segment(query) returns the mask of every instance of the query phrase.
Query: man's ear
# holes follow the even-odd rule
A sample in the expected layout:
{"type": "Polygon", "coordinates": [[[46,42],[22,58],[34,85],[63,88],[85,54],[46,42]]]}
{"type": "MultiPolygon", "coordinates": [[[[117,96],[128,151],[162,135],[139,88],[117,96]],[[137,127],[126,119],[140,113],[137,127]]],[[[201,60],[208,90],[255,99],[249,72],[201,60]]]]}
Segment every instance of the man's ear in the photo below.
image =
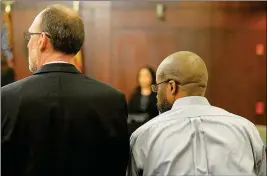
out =
{"type": "Polygon", "coordinates": [[[48,40],[47,35],[46,37],[45,33],[42,33],[40,38],[38,42],[39,42],[40,50],[40,52],[43,52],[45,50],[48,40]]]}
{"type": "Polygon", "coordinates": [[[169,81],[169,85],[170,91],[172,95],[176,95],[178,91],[179,87],[178,86],[174,80],[170,80],[172,81],[169,81]]]}

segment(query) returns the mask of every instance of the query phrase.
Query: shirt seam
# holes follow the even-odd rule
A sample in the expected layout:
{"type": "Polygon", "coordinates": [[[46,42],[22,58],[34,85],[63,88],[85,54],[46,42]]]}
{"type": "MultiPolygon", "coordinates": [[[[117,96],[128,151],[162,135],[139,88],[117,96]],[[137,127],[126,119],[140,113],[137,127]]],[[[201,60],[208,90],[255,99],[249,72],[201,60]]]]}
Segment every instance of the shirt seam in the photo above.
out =
{"type": "MultiPolygon", "coordinates": [[[[162,122],[166,122],[178,120],[176,119],[167,119],[162,121],[161,121],[154,124],[153,124],[143,131],[140,132],[136,137],[137,140],[139,137],[140,136],[148,130],[162,122]]],[[[184,117],[187,118],[194,118],[206,116],[224,116],[225,118],[225,116],[229,117],[233,117],[236,115],[229,115],[223,114],[225,115],[204,115],[190,116],[184,117]]]]}

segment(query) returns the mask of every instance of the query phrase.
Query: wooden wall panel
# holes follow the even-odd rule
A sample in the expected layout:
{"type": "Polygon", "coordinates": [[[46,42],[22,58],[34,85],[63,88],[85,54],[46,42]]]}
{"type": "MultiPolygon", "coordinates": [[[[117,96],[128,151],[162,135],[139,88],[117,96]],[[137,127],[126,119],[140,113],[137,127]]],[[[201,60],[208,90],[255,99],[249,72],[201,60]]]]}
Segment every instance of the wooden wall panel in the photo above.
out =
{"type": "Polygon", "coordinates": [[[111,69],[110,64],[111,66],[111,53],[110,48],[111,44],[110,39],[110,31],[111,33],[110,24],[110,17],[111,19],[110,10],[110,6],[111,2],[81,2],[81,9],[80,13],[82,17],[85,21],[85,29],[86,33],[84,47],[84,51],[83,49],[84,54],[85,74],[89,75],[104,82],[111,84],[112,77],[110,71],[111,69]]]}
{"type": "Polygon", "coordinates": [[[112,4],[112,44],[115,45],[112,50],[113,69],[116,70],[113,83],[114,86],[122,90],[128,96],[136,84],[136,74],[139,68],[143,65],[149,64],[155,67],[168,55],[179,50],[190,50],[200,55],[205,61],[209,70],[209,83],[206,95],[212,104],[216,105],[245,117],[255,123],[262,124],[266,124],[265,116],[258,118],[255,114],[255,103],[260,100],[265,101],[266,90],[265,80],[262,80],[263,66],[259,66],[259,62],[263,65],[267,62],[263,59],[259,60],[255,53],[255,47],[257,43],[266,43],[264,36],[266,14],[262,13],[252,14],[247,10],[249,5],[238,2],[232,3],[206,3],[198,2],[197,5],[191,2],[175,3],[166,3],[166,16],[165,21],[161,21],[156,18],[155,9],[156,3],[143,3],[142,6],[132,3],[115,3],[112,4]]]}
{"type": "Polygon", "coordinates": [[[112,68],[114,69],[113,72],[116,76],[113,76],[113,85],[129,95],[136,85],[136,76],[139,68],[146,65],[150,65],[156,69],[162,60],[171,54],[177,51],[182,50],[194,51],[203,57],[208,62],[209,52],[200,49],[208,45],[210,40],[209,33],[201,30],[197,31],[194,30],[178,29],[175,31],[169,31],[169,32],[153,30],[154,31],[146,30],[139,31],[137,30],[129,30],[115,34],[114,34],[112,39],[113,43],[112,51],[113,51],[112,57],[113,63],[112,68]]]}
{"type": "Polygon", "coordinates": [[[164,21],[158,20],[156,17],[156,3],[147,2],[143,3],[141,8],[139,3],[120,3],[114,2],[112,5],[112,43],[117,49],[113,50],[112,58],[113,62],[113,68],[120,70],[119,67],[122,67],[121,63],[125,63],[124,67],[129,68],[125,74],[120,73],[119,72],[114,80],[113,85],[125,92],[128,97],[133,89],[136,85],[136,78],[137,72],[141,66],[147,65],[151,65],[156,69],[160,62],[170,54],[180,50],[185,50],[194,51],[203,56],[208,66],[209,58],[209,50],[210,32],[209,26],[210,20],[210,9],[211,5],[208,3],[172,3],[174,2],[166,3],[166,17],[164,21]],[[128,50],[133,54],[127,57],[127,61],[123,62],[122,61],[126,56],[120,53],[125,51],[128,50]],[[124,77],[130,78],[135,80],[125,81],[124,77]],[[126,39],[123,41],[120,39],[122,38],[126,39]],[[129,47],[133,49],[125,49],[129,47]]]}
{"type": "Polygon", "coordinates": [[[251,121],[258,124],[266,124],[266,115],[259,117],[255,114],[255,105],[257,101],[264,101],[266,104],[266,80],[262,79],[265,75],[266,56],[256,56],[256,45],[262,43],[266,43],[264,30],[246,27],[247,24],[244,24],[242,29],[242,23],[240,23],[241,27],[237,27],[222,29],[212,29],[212,37],[211,64],[212,68],[209,72],[213,75],[210,81],[212,85],[212,89],[210,89],[211,99],[210,99],[213,104],[217,106],[222,107],[234,113],[236,113],[247,118],[251,121]]]}
{"type": "Polygon", "coordinates": [[[122,28],[150,28],[155,27],[165,29],[181,27],[199,27],[203,28],[205,27],[209,27],[210,15],[210,9],[206,7],[204,9],[198,8],[173,9],[173,8],[169,9],[166,7],[165,21],[158,20],[156,17],[156,4],[151,4],[151,7],[148,9],[133,9],[126,11],[127,10],[112,9],[112,27],[115,28],[117,27],[122,28]]]}
{"type": "Polygon", "coordinates": [[[113,61],[113,73],[117,76],[113,76],[113,85],[123,91],[128,93],[127,96],[128,96],[137,84],[136,80],[136,76],[138,71],[142,66],[149,65],[156,69],[159,64],[165,57],[174,52],[177,51],[178,45],[175,41],[177,40],[175,35],[173,35],[170,33],[163,33],[144,31],[134,31],[121,32],[121,34],[113,35],[113,53],[112,57],[113,61]]]}

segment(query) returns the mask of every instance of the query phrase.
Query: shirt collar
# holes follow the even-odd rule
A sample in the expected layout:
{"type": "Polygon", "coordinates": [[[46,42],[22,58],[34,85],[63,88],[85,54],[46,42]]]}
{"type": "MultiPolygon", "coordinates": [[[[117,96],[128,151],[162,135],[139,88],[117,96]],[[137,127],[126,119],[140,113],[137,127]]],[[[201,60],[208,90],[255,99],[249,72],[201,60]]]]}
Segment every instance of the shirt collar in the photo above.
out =
{"type": "Polygon", "coordinates": [[[69,62],[61,61],[51,61],[53,62],[49,62],[43,65],[58,63],[60,63],[71,64],[69,62]]]}
{"type": "Polygon", "coordinates": [[[50,64],[46,64],[39,68],[34,74],[40,74],[52,72],[59,72],[74,73],[81,74],[79,70],[77,70],[77,69],[74,65],[66,63],[52,63],[50,64]]]}
{"type": "Polygon", "coordinates": [[[174,109],[178,108],[182,106],[198,105],[210,105],[210,104],[206,98],[201,96],[187,96],[189,97],[185,97],[177,99],[174,103],[172,107],[172,109],[174,109]]]}

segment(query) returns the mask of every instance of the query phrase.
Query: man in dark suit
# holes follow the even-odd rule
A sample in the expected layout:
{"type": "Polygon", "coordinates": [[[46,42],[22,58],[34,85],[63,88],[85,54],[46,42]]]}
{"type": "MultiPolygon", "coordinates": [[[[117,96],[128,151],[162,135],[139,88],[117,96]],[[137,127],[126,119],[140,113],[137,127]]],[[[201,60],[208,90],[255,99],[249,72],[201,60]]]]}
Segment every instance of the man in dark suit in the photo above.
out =
{"type": "Polygon", "coordinates": [[[129,147],[127,128],[127,106],[124,94],[113,88],[89,77],[84,76],[69,62],[80,49],[84,41],[84,26],[80,17],[72,10],[60,5],[55,5],[44,9],[34,20],[25,38],[29,40],[28,44],[29,56],[29,69],[33,72],[32,76],[8,85],[1,88],[1,105],[2,139],[1,143],[2,151],[2,176],[113,176],[125,176],[128,161],[129,147]]]}

